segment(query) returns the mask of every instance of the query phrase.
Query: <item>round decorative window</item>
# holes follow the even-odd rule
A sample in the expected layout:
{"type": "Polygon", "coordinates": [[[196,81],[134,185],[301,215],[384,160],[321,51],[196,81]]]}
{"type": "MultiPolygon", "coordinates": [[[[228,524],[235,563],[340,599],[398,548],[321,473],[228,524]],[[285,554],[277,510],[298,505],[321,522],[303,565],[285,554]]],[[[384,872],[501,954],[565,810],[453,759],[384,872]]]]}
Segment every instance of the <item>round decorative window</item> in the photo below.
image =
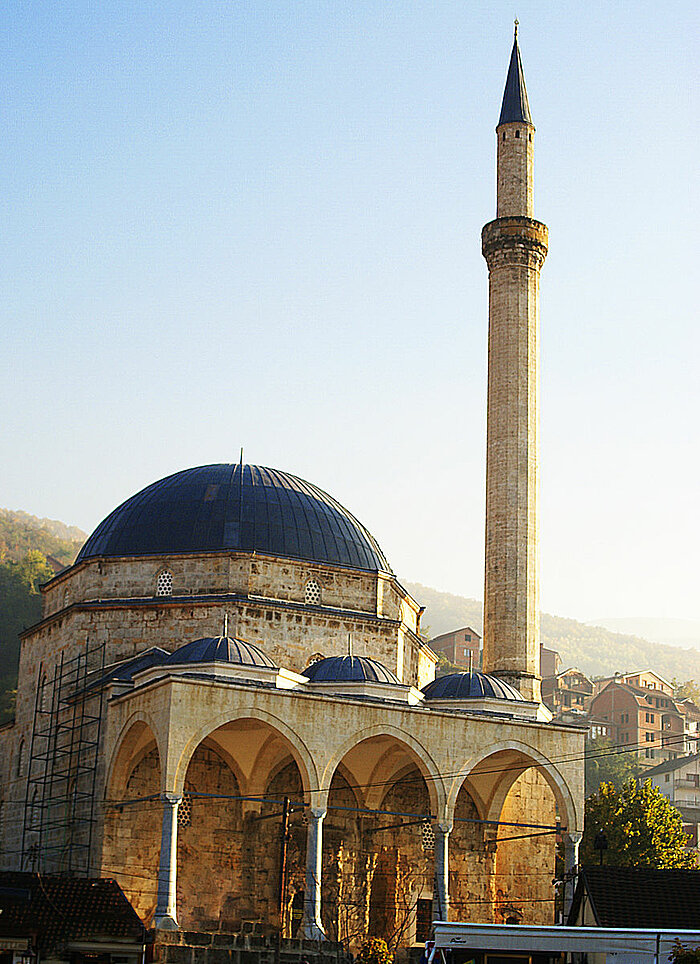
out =
{"type": "Polygon", "coordinates": [[[161,596],[172,595],[173,579],[172,572],[165,569],[158,574],[156,588],[156,595],[161,596]]]}
{"type": "Polygon", "coordinates": [[[305,590],[305,604],[318,605],[321,601],[321,587],[319,583],[316,579],[311,579],[306,583],[305,590]]]}

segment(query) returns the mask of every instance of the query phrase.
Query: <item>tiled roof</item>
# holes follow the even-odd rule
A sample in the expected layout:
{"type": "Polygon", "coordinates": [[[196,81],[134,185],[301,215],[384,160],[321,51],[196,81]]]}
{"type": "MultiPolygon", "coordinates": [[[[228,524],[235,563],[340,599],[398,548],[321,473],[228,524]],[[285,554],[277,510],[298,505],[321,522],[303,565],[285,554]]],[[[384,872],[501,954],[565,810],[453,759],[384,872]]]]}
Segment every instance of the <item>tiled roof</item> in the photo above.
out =
{"type": "Polygon", "coordinates": [[[0,872],[0,936],[35,937],[40,950],[45,951],[73,941],[122,941],[139,944],[145,943],[146,932],[143,924],[115,880],[45,876],[34,873],[0,872]]]}
{"type": "Polygon", "coordinates": [[[643,868],[601,867],[583,867],[579,875],[576,891],[568,922],[576,924],[584,895],[588,900],[599,927],[691,928],[700,926],[700,870],[656,870],[643,868]]]}

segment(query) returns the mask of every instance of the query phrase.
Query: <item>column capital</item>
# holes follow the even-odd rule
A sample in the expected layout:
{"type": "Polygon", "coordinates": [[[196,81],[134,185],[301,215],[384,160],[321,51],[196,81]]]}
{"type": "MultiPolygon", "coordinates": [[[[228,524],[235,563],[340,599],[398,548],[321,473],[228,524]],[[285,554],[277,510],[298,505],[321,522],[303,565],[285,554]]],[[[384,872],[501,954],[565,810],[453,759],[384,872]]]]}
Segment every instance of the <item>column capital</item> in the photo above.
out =
{"type": "Polygon", "coordinates": [[[449,820],[441,820],[436,822],[435,826],[438,831],[444,835],[449,835],[453,831],[454,827],[453,821],[449,820]]]}
{"type": "Polygon", "coordinates": [[[582,831],[566,831],[563,835],[564,841],[572,844],[576,845],[580,844],[583,835],[582,831]]]}
{"type": "Polygon", "coordinates": [[[315,820],[323,820],[327,814],[327,810],[325,808],[317,807],[308,807],[309,818],[315,820]]]}
{"type": "Polygon", "coordinates": [[[182,800],[182,795],[167,791],[165,791],[160,793],[161,800],[171,806],[175,806],[179,804],[182,800]]]}

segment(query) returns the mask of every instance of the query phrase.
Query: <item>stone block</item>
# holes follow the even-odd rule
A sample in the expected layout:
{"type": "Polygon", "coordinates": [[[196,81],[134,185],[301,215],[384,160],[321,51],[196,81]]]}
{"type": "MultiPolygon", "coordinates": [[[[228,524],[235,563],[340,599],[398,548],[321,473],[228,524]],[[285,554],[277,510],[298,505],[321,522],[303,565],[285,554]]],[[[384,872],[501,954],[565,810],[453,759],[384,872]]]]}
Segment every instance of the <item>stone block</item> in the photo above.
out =
{"type": "Polygon", "coordinates": [[[193,964],[193,948],[182,945],[178,946],[165,946],[166,953],[165,960],[170,964],[193,964]]]}
{"type": "Polygon", "coordinates": [[[187,931],[183,933],[184,943],[188,945],[197,946],[204,946],[212,944],[213,933],[187,931]]]}

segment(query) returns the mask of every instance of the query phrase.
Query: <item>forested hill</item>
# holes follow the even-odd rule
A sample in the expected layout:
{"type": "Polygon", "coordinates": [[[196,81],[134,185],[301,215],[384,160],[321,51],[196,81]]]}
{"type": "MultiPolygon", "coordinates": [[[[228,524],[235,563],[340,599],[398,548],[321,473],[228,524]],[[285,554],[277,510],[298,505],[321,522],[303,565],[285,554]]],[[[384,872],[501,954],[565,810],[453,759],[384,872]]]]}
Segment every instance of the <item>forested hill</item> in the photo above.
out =
{"type": "MultiPolygon", "coordinates": [[[[638,636],[616,633],[601,627],[588,625],[574,620],[542,613],[541,619],[541,638],[545,646],[557,650],[562,657],[562,668],[576,666],[589,676],[610,675],[619,672],[652,669],[667,679],[683,681],[690,679],[700,680],[700,651],[650,642],[638,636]]],[[[469,624],[478,632],[482,633],[482,606],[480,601],[447,593],[416,583],[402,581],[403,586],[427,609],[422,618],[423,632],[433,637],[469,624]]]]}
{"type": "Polygon", "coordinates": [[[41,519],[21,511],[13,511],[0,508],[0,723],[10,717],[13,711],[19,654],[19,632],[41,619],[41,601],[39,586],[50,579],[61,567],[72,563],[86,537],[80,529],[50,519],[41,519]]]}
{"type": "Polygon", "coordinates": [[[20,562],[30,550],[36,550],[47,556],[51,556],[64,565],[72,563],[80,548],[87,537],[83,531],[74,526],[68,526],[61,522],[31,515],[23,511],[16,511],[0,508],[0,561],[20,562]]]}

